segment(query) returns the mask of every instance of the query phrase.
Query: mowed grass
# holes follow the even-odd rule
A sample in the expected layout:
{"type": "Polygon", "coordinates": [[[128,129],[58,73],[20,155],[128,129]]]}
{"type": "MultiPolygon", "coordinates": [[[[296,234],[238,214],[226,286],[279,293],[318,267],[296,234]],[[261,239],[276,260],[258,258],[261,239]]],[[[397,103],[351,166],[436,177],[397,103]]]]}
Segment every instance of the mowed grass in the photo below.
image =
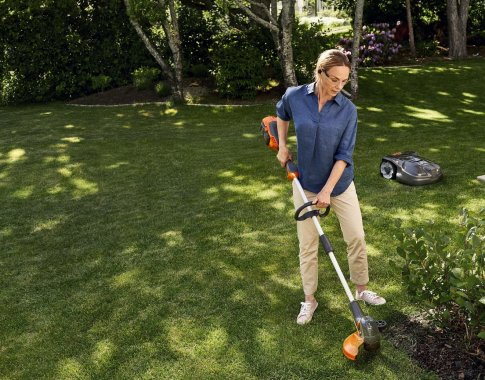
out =
{"type": "MultiPolygon", "coordinates": [[[[362,351],[357,362],[348,361],[341,353],[341,343],[354,329],[346,297],[328,259],[322,254],[318,297],[320,305],[311,324],[302,328],[294,323],[302,300],[290,182],[257,133],[261,118],[274,112],[274,104],[246,107],[143,106],[110,108],[80,108],[58,104],[0,108],[0,197],[2,201],[0,225],[0,379],[425,379],[434,377],[420,368],[402,351],[383,338],[381,350],[374,354],[362,351]]],[[[407,227],[422,225],[433,219],[435,229],[452,235],[457,228],[459,207],[465,206],[474,211],[484,206],[484,186],[475,177],[485,174],[485,82],[476,80],[485,76],[484,60],[436,63],[420,67],[361,70],[358,141],[355,153],[356,179],[368,241],[371,285],[389,299],[387,306],[362,309],[373,317],[396,324],[419,307],[405,293],[399,274],[389,267],[388,259],[396,259],[395,218],[401,218],[407,227]],[[443,166],[444,180],[432,186],[408,187],[379,177],[381,156],[400,150],[414,150],[443,166]]],[[[322,221],[344,272],[348,273],[344,245],[334,214],[322,221]]]]}

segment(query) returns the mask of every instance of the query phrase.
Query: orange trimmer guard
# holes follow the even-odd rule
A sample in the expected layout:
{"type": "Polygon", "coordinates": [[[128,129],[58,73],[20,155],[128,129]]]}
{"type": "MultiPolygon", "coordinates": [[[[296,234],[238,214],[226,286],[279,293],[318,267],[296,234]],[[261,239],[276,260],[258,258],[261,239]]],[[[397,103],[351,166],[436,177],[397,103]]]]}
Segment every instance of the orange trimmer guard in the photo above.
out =
{"type": "Polygon", "coordinates": [[[358,355],[359,351],[359,347],[363,344],[364,340],[360,335],[359,332],[356,331],[345,339],[343,345],[343,353],[348,359],[352,360],[356,360],[356,356],[358,355]]]}

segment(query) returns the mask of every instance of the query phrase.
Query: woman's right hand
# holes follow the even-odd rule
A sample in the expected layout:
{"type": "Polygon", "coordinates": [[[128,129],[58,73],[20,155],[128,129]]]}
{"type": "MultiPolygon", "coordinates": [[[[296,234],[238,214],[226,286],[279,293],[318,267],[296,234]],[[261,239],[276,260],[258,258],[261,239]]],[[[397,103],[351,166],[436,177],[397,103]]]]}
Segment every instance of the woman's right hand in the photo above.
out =
{"type": "Polygon", "coordinates": [[[292,160],[292,154],[285,145],[283,148],[282,146],[280,146],[278,151],[277,158],[283,168],[289,160],[292,160]]]}

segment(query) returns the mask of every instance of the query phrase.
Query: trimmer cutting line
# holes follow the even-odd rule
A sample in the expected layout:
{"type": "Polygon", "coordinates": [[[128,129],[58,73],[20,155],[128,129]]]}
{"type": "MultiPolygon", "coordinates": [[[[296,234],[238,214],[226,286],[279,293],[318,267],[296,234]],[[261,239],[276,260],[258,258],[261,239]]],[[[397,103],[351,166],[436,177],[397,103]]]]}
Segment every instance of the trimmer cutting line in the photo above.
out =
{"type": "MultiPolygon", "coordinates": [[[[311,218],[319,235],[320,242],[331,261],[347,296],[350,302],[349,307],[353,315],[356,331],[346,338],[343,343],[343,354],[351,360],[355,360],[359,352],[359,347],[363,344],[366,351],[375,351],[379,349],[381,337],[380,331],[386,326],[386,321],[375,321],[369,316],[364,316],[359,304],[354,298],[352,293],[335,257],[331,243],[323,231],[317,217],[324,217],[328,215],[331,207],[327,207],[323,213],[312,208],[314,204],[308,200],[302,187],[298,179],[299,174],[297,166],[291,161],[286,162],[287,178],[293,182],[298,190],[304,202],[296,211],[294,216],[297,221],[301,221],[311,218]],[[301,216],[302,211],[306,209],[308,211],[301,216]]],[[[260,130],[268,147],[273,150],[278,151],[278,137],[276,123],[276,119],[273,115],[263,118],[261,125],[260,130]]]]}

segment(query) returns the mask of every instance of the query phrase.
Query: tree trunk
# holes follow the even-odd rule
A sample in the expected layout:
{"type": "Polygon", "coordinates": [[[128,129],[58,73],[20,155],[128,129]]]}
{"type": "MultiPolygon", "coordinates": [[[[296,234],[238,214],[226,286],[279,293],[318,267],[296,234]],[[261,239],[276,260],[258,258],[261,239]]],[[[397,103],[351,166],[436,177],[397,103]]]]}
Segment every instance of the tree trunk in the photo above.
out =
{"type": "Polygon", "coordinates": [[[271,0],[270,9],[263,2],[254,0],[249,0],[250,4],[261,8],[266,15],[267,19],[263,19],[244,4],[242,0],[234,0],[238,7],[242,10],[254,21],[270,30],[280,62],[283,74],[283,78],[285,87],[297,86],[297,82],[294,67],[292,41],[292,32],[296,0],[282,0],[281,5],[281,24],[278,24],[277,1],[271,0]]]}
{"type": "MultiPolygon", "coordinates": [[[[283,62],[284,58],[282,51],[280,40],[280,30],[277,26],[276,28],[269,28],[272,36],[273,42],[274,43],[278,58],[279,58],[280,62],[283,62]]],[[[270,20],[274,20],[274,23],[277,23],[278,18],[277,1],[278,0],[272,0],[271,2],[270,13],[271,15],[270,20]]],[[[282,70],[283,73],[284,71],[283,66],[281,64],[282,70]]]]}
{"type": "Polygon", "coordinates": [[[409,34],[409,40],[411,55],[414,59],[416,56],[416,51],[414,37],[413,25],[412,21],[411,8],[410,0],[406,0],[406,9],[407,19],[409,34]]]}
{"type": "Polygon", "coordinates": [[[467,57],[467,51],[466,44],[467,40],[466,31],[468,16],[469,0],[447,0],[448,33],[449,35],[449,57],[454,59],[467,57]]]}
{"type": "MultiPolygon", "coordinates": [[[[288,68],[285,68],[285,63],[286,59],[284,54],[280,37],[281,32],[279,27],[274,28],[270,28],[270,30],[277,54],[279,60],[280,60],[283,76],[285,78],[285,74],[288,70],[288,68]]],[[[270,11],[272,19],[276,21],[273,22],[277,22],[278,18],[277,4],[277,0],[272,0],[271,5],[270,11]]],[[[288,87],[286,84],[286,80],[284,78],[285,86],[288,87]]]]}
{"type": "Polygon", "coordinates": [[[296,86],[298,84],[294,68],[293,50],[292,43],[292,31],[294,19],[294,14],[295,0],[282,0],[281,23],[281,53],[282,59],[281,63],[282,65],[284,82],[286,87],[296,86]]]}
{"type": "Polygon", "coordinates": [[[362,24],[364,4],[364,0],[357,0],[356,2],[355,15],[354,13],[353,41],[351,58],[351,93],[352,99],[357,99],[359,94],[358,79],[358,73],[360,41],[362,32],[362,24]]]}
{"type": "Polygon", "coordinates": [[[175,8],[174,0],[169,0],[168,2],[169,18],[163,18],[162,25],[163,28],[168,41],[169,47],[172,53],[174,64],[174,79],[171,85],[174,100],[178,102],[184,102],[184,96],[182,78],[183,69],[182,56],[181,41],[178,24],[177,14],[175,8]]]}

